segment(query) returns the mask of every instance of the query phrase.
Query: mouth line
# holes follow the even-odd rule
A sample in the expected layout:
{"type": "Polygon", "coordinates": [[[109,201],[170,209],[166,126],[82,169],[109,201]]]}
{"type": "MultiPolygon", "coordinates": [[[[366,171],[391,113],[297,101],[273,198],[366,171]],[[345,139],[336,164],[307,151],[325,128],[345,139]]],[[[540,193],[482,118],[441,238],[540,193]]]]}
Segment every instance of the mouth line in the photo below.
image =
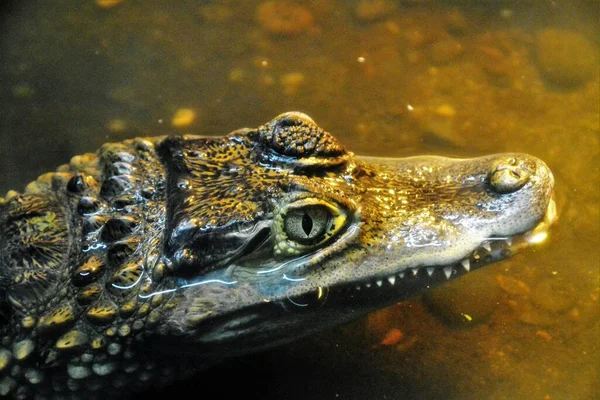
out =
{"type": "Polygon", "coordinates": [[[550,200],[544,217],[532,229],[510,237],[490,237],[484,241],[466,257],[456,262],[449,264],[424,266],[404,269],[388,276],[375,278],[365,282],[344,284],[345,289],[354,292],[362,292],[380,289],[402,287],[403,283],[412,285],[419,284],[428,287],[459,277],[484,266],[507,258],[524,249],[541,243],[547,238],[549,228],[557,219],[556,204],[553,195],[550,200]]]}

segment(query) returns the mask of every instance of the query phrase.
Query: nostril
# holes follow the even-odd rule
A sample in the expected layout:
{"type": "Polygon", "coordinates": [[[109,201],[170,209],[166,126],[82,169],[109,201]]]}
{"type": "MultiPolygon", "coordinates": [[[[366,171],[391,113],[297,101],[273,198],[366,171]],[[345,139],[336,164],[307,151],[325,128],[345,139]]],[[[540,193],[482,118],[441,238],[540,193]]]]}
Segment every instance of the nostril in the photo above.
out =
{"type": "Polygon", "coordinates": [[[515,192],[524,186],[529,180],[531,173],[527,167],[527,166],[517,160],[513,157],[502,158],[493,163],[490,171],[489,182],[492,188],[497,192],[502,194],[515,192]]]}
{"type": "Polygon", "coordinates": [[[521,177],[521,175],[519,171],[513,170],[509,170],[510,176],[517,180],[519,180],[521,177]]]}

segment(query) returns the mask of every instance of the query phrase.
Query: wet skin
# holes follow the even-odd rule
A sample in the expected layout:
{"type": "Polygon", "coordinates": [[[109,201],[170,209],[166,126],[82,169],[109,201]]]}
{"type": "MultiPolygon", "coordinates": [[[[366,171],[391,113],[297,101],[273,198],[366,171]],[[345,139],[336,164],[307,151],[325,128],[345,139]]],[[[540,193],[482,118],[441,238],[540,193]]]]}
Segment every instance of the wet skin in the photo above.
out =
{"type": "Polygon", "coordinates": [[[72,395],[82,397],[127,393],[182,378],[219,360],[281,344],[396,302],[541,241],[555,218],[552,174],[542,161],[529,155],[509,153],[470,159],[454,159],[432,156],[390,159],[357,156],[345,149],[335,138],[302,113],[282,114],[257,129],[241,129],[223,137],[157,137],[105,144],[97,153],[74,157],[70,163],[28,185],[24,193],[9,192],[0,202],[0,290],[6,298],[0,355],[0,393],[23,397],[72,395]]]}

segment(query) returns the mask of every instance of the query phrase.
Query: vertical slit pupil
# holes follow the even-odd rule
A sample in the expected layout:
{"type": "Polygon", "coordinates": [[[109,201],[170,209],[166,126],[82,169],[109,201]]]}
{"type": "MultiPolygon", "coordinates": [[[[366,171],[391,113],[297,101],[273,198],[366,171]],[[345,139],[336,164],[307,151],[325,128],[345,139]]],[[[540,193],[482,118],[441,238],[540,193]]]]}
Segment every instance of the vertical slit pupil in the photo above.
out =
{"type": "Polygon", "coordinates": [[[309,236],[312,230],[313,226],[313,222],[311,217],[305,212],[302,219],[302,227],[306,235],[309,236]]]}

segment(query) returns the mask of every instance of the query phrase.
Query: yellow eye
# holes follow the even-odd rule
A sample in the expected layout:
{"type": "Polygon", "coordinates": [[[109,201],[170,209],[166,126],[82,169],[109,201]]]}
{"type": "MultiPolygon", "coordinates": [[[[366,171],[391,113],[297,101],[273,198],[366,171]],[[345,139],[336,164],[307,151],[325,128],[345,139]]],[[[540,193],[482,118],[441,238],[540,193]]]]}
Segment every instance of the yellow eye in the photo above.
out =
{"type": "Polygon", "coordinates": [[[325,243],[335,236],[346,224],[348,217],[345,211],[336,205],[320,199],[310,198],[305,198],[284,206],[280,211],[275,223],[276,243],[274,250],[275,255],[298,255],[307,253],[325,243]]]}
{"type": "Polygon", "coordinates": [[[326,232],[330,228],[332,220],[331,213],[326,207],[320,206],[306,206],[306,207],[295,209],[288,212],[284,218],[284,231],[287,235],[289,239],[302,243],[309,244],[314,240],[319,240],[326,232]]]}

